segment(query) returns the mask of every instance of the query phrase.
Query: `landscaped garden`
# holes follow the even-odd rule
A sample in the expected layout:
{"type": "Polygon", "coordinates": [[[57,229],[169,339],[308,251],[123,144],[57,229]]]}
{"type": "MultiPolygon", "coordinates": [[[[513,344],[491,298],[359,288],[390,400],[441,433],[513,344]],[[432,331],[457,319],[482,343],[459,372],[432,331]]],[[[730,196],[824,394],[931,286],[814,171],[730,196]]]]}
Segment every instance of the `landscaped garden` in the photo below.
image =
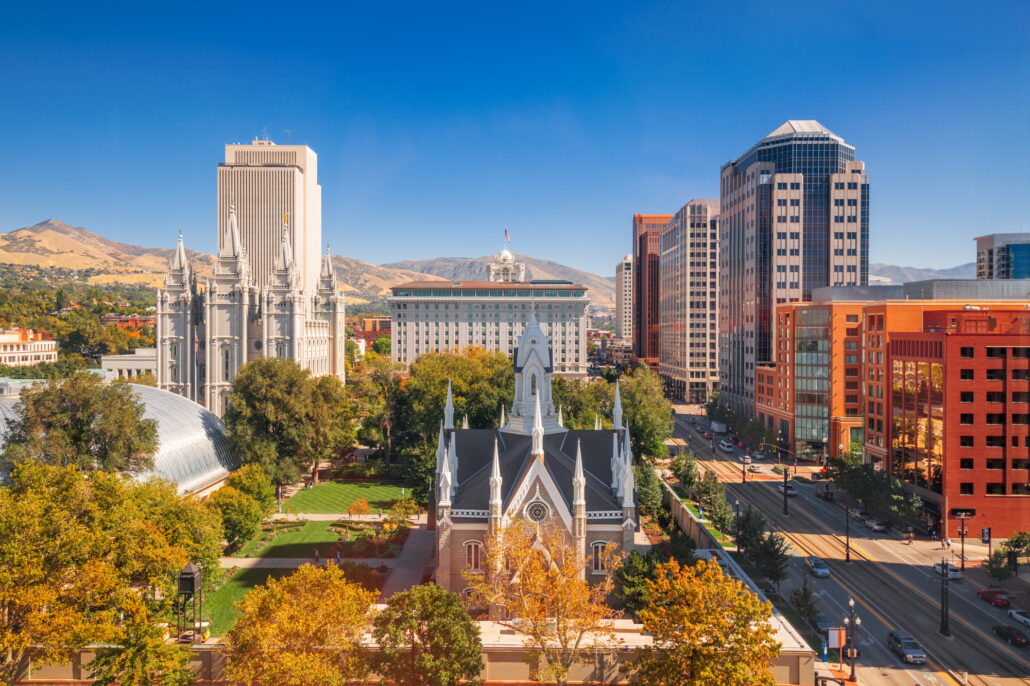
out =
{"type": "Polygon", "coordinates": [[[334,558],[338,550],[341,558],[356,557],[396,557],[408,535],[409,527],[391,522],[308,521],[296,522],[266,521],[255,536],[240,547],[234,557],[287,558],[313,558],[317,548],[321,559],[334,558]]]}
{"type": "Polygon", "coordinates": [[[345,514],[357,500],[366,500],[370,513],[376,514],[378,510],[387,511],[395,501],[402,499],[402,488],[404,495],[411,496],[410,490],[394,483],[370,482],[334,482],[320,484],[300,490],[286,501],[283,511],[293,513],[334,514],[345,514]]]}

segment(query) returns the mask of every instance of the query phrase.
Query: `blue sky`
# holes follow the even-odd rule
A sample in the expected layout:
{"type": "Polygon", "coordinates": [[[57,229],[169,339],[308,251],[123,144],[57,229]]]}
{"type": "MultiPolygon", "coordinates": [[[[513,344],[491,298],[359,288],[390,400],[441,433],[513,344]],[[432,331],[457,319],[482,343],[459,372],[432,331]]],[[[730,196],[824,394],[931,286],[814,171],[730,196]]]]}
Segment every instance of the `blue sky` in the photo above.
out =
{"type": "Polygon", "coordinates": [[[0,128],[6,133],[0,172],[0,232],[53,217],[129,243],[171,247],[181,226],[190,248],[214,249],[215,170],[227,142],[248,141],[266,130],[274,141],[308,143],[319,153],[325,237],[337,252],[376,263],[441,256],[477,256],[498,250],[507,225],[513,249],[608,275],[628,248],[632,213],[672,213],[693,197],[718,197],[718,168],[787,119],[817,119],[855,146],[872,179],[871,261],[944,268],[973,259],[973,235],[1030,229],[1030,3],[1024,2],[681,2],[501,3],[497,2],[167,3],[23,3],[7,8],[0,30],[0,128]]]}

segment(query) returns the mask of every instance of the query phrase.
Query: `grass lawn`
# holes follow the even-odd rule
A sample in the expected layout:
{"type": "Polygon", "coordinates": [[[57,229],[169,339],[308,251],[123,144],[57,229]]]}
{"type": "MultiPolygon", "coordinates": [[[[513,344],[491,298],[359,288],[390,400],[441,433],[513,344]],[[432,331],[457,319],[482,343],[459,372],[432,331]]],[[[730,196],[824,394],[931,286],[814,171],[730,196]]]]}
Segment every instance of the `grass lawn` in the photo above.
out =
{"type": "Polygon", "coordinates": [[[332,522],[318,521],[307,521],[298,526],[285,527],[269,541],[260,543],[252,548],[249,544],[242,547],[240,551],[246,551],[250,556],[266,558],[313,558],[315,549],[319,548],[322,558],[326,557],[329,547],[340,539],[340,535],[330,530],[332,522]]]}
{"type": "Polygon", "coordinates": [[[232,605],[241,599],[253,587],[263,584],[269,576],[281,577],[290,575],[294,570],[288,569],[264,569],[256,568],[240,570],[219,588],[205,596],[203,610],[205,616],[211,623],[211,633],[215,636],[222,636],[232,627],[240,613],[232,605]]]}
{"type": "MultiPolygon", "coordinates": [[[[323,514],[346,514],[348,508],[355,500],[363,498],[368,502],[371,513],[376,513],[379,508],[386,510],[397,500],[401,499],[401,485],[370,482],[366,483],[350,483],[328,482],[306,489],[302,489],[287,500],[283,511],[288,512],[323,514]]],[[[410,489],[406,489],[405,493],[410,496],[410,489]]]]}

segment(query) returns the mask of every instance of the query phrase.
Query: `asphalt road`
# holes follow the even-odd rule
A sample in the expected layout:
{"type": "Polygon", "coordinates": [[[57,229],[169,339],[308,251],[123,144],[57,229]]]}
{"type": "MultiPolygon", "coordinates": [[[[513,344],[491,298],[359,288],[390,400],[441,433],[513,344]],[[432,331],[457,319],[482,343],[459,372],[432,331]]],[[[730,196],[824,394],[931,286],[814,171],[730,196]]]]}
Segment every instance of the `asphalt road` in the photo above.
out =
{"type": "Polygon", "coordinates": [[[931,541],[916,541],[910,546],[896,533],[875,533],[858,520],[850,520],[851,563],[845,562],[845,509],[839,504],[816,499],[814,490],[822,485],[795,483],[799,495],[789,499],[789,515],[783,515],[783,496],[777,489],[778,480],[766,474],[740,484],[741,470],[736,457],[711,448],[711,444],[688,426],[687,418],[678,415],[675,436],[685,440],[698,457],[700,470],[714,470],[727,485],[728,500],[760,509],[774,528],[786,537],[795,554],[781,592],[788,598],[791,587],[801,583],[806,574],[803,558],[809,554],[823,558],[831,569],[830,579],[809,579],[822,611],[835,622],[847,615],[849,598],[854,598],[857,615],[863,620],[856,639],[861,652],[857,668],[859,682],[895,686],[963,684],[963,673],[968,673],[967,683],[996,686],[1030,685],[1030,650],[1011,647],[991,634],[992,625],[1013,624],[1002,611],[976,598],[977,588],[968,580],[950,582],[950,639],[940,635],[941,578],[931,569],[947,552],[931,541]],[[929,657],[927,665],[905,665],[885,645],[887,631],[898,628],[908,631],[920,642],[929,657]]]}

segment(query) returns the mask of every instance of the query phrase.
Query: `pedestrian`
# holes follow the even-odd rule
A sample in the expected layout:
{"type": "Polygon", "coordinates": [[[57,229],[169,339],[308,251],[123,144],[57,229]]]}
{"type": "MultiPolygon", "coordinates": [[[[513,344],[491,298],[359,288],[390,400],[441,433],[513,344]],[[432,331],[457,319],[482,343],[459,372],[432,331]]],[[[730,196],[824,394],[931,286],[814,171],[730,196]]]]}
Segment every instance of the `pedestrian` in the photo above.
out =
{"type": "Polygon", "coordinates": [[[314,551],[314,558],[315,566],[318,566],[320,563],[320,553],[319,548],[316,547],[314,551]]]}
{"type": "Polygon", "coordinates": [[[341,555],[339,549],[337,549],[335,555],[335,562],[338,567],[342,566],[342,564],[341,555]]]}
{"type": "Polygon", "coordinates": [[[911,526],[910,525],[907,529],[907,539],[908,545],[912,545],[914,538],[914,533],[911,526]]]}
{"type": "Polygon", "coordinates": [[[947,538],[946,540],[945,538],[946,548],[950,550],[951,546],[951,543],[950,538],[947,538]]]}

